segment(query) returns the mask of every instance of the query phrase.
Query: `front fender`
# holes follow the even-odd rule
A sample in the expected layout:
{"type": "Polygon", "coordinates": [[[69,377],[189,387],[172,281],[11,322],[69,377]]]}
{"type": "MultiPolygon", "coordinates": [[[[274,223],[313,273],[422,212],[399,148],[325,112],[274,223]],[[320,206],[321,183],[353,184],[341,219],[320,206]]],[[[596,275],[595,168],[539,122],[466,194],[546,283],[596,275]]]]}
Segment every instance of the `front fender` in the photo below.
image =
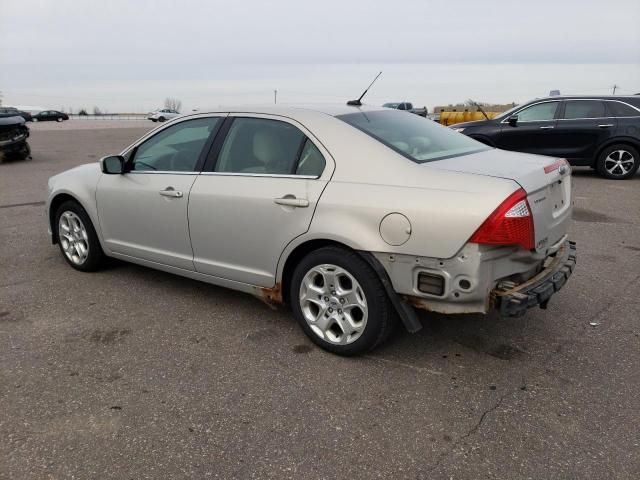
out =
{"type": "Polygon", "coordinates": [[[61,173],[50,178],[48,184],[48,194],[46,204],[47,217],[50,231],[55,239],[55,230],[53,224],[53,217],[58,206],[63,198],[72,198],[80,204],[89,216],[97,235],[103,250],[107,253],[104,245],[96,204],[96,192],[97,186],[102,175],[99,164],[95,163],[82,165],[61,173]]]}

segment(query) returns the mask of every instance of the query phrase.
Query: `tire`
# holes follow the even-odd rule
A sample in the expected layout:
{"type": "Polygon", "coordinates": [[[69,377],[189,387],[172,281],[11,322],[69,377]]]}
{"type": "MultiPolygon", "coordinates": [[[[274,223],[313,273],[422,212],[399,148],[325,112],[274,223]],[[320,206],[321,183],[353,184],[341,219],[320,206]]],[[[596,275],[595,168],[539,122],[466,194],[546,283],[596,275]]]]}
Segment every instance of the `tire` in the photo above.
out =
{"type": "Polygon", "coordinates": [[[155,119],[151,119],[152,122],[155,123],[158,121],[155,119]]]}
{"type": "Polygon", "coordinates": [[[75,201],[66,201],[60,205],[56,211],[54,229],[55,227],[58,237],[58,243],[63,257],[71,267],[77,270],[87,272],[99,270],[105,260],[105,256],[100,245],[96,232],[88,215],[84,209],[75,201]],[[65,225],[74,227],[73,240],[72,242],[63,237],[62,232],[65,228],[61,225],[61,221],[65,225]],[[74,229],[78,226],[82,228],[79,231],[74,229]],[[84,257],[82,253],[83,248],[85,249],[84,257]],[[77,246],[77,248],[73,246],[74,242],[77,246]],[[75,222],[76,218],[80,223],[75,222]]]}
{"type": "Polygon", "coordinates": [[[38,122],[38,118],[36,117],[35,116],[32,120],[32,122],[38,122]]]}
{"type": "Polygon", "coordinates": [[[363,353],[375,348],[384,342],[391,333],[396,322],[395,312],[383,286],[374,270],[355,252],[344,248],[331,246],[315,250],[302,259],[294,269],[290,286],[289,298],[295,318],[300,324],[303,330],[316,345],[338,355],[351,356],[363,353]]]}
{"type": "Polygon", "coordinates": [[[57,117],[56,121],[58,122],[62,122],[63,120],[63,118],[61,117],[57,117]]]}
{"type": "Polygon", "coordinates": [[[600,153],[596,162],[596,170],[600,175],[610,179],[621,180],[627,179],[634,176],[640,166],[640,157],[636,149],[626,144],[616,144],[606,148],[600,153]]]}
{"type": "Polygon", "coordinates": [[[21,160],[32,160],[30,147],[28,143],[25,142],[25,143],[18,153],[18,159],[21,160]]]}
{"type": "Polygon", "coordinates": [[[166,120],[165,117],[161,116],[158,120],[161,122],[164,122],[166,120]]]}

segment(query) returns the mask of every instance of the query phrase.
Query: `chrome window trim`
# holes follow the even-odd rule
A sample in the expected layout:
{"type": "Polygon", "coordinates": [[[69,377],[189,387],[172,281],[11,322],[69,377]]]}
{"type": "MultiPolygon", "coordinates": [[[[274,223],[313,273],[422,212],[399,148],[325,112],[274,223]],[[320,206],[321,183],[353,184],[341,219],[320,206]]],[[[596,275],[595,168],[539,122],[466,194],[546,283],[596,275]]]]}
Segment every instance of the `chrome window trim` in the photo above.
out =
{"type": "MultiPolygon", "coordinates": [[[[502,124],[508,123],[508,118],[512,116],[517,115],[522,111],[526,109],[540,104],[556,102],[559,103],[563,100],[557,99],[559,100],[545,100],[527,105],[513,113],[511,115],[500,122],[502,124]]],[[[549,122],[553,122],[557,119],[552,119],[550,120],[544,120],[522,121],[518,120],[518,123],[530,123],[549,122]]]]}
{"type": "Polygon", "coordinates": [[[128,171],[123,174],[163,174],[168,175],[166,174],[187,175],[197,175],[201,172],[197,171],[171,171],[141,170],[134,170],[128,171]]]}
{"type": "Polygon", "coordinates": [[[303,175],[287,174],[276,174],[254,173],[225,172],[206,172],[204,171],[199,173],[200,175],[213,176],[229,176],[252,177],[281,178],[304,179],[319,179],[320,176],[303,175]]]}

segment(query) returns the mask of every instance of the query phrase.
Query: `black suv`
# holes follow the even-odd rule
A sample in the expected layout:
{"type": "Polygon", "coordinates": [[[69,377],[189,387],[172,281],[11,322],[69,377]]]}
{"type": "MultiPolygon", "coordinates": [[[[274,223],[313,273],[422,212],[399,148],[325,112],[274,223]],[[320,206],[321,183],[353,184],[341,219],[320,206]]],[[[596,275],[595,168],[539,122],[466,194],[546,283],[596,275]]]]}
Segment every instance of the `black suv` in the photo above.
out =
{"type": "Polygon", "coordinates": [[[627,179],[634,175],[640,165],[640,96],[556,96],[535,100],[518,106],[491,120],[455,124],[450,127],[490,146],[504,149],[566,158],[571,165],[595,167],[599,174],[612,179],[627,179]]]}

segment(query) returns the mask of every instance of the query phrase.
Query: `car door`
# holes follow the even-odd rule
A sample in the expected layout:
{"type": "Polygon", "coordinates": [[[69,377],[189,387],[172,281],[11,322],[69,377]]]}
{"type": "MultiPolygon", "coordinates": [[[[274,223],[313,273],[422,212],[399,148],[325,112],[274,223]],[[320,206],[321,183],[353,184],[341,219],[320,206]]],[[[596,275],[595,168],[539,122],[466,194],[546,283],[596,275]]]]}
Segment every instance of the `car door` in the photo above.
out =
{"type": "Polygon", "coordinates": [[[190,190],[199,172],[223,117],[217,116],[202,116],[197,118],[187,119],[154,132],[126,154],[126,173],[119,175],[103,174],[98,183],[96,196],[100,226],[106,246],[114,253],[187,270],[194,270],[193,257],[188,228],[187,208],[190,190]]]}
{"type": "Polygon", "coordinates": [[[287,118],[264,115],[231,114],[225,123],[226,137],[216,141],[215,154],[193,185],[189,203],[189,222],[195,267],[198,272],[243,283],[268,287],[273,286],[279,257],[287,244],[308,230],[315,207],[333,171],[333,160],[321,145],[303,126],[287,118]]]}
{"type": "Polygon", "coordinates": [[[562,142],[557,155],[570,160],[572,164],[590,165],[601,144],[614,134],[616,125],[616,119],[607,115],[604,102],[598,99],[566,99],[563,103],[562,113],[555,129],[562,142]]]}
{"type": "Polygon", "coordinates": [[[496,140],[496,146],[502,149],[546,155],[556,155],[560,145],[554,131],[557,123],[556,117],[559,112],[560,101],[545,101],[525,107],[501,122],[501,131],[499,136],[496,140]],[[517,115],[517,121],[512,121],[508,119],[517,115]]]}

